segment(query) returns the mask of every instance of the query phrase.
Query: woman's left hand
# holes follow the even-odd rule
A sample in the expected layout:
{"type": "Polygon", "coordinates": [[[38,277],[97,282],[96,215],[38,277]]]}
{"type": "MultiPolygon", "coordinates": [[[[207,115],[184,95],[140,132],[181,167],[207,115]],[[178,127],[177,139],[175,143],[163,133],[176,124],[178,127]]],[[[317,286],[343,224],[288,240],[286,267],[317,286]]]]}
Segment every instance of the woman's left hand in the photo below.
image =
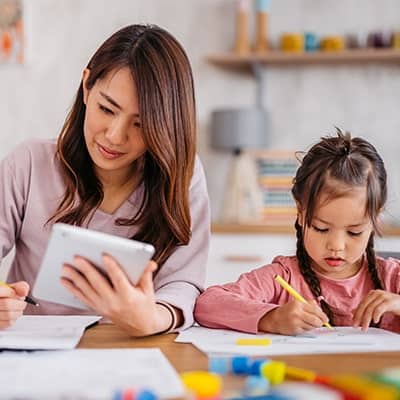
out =
{"type": "Polygon", "coordinates": [[[133,336],[143,336],[160,332],[167,328],[170,321],[168,310],[156,303],[155,299],[153,281],[153,273],[157,267],[156,262],[150,261],[136,286],[131,283],[123,270],[111,256],[103,255],[103,264],[109,279],[88,261],[80,257],[74,257],[74,265],[64,264],[62,274],[61,282],[73,295],[100,314],[110,319],[133,336]]]}
{"type": "Polygon", "coordinates": [[[391,312],[397,315],[400,315],[400,295],[382,290],[371,290],[358,306],[354,313],[353,322],[353,326],[356,327],[362,326],[362,330],[367,330],[371,322],[378,323],[384,313],[391,312]]]}

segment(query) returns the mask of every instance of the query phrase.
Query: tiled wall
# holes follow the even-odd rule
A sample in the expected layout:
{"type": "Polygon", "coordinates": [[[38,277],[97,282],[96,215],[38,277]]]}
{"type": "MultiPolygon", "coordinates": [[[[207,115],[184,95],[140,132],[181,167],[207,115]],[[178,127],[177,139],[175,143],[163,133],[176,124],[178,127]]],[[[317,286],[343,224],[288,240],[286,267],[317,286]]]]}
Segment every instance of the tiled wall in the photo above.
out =
{"type": "MultiPolygon", "coordinates": [[[[0,157],[4,156],[20,140],[31,136],[52,137],[57,135],[80,80],[81,72],[93,51],[114,30],[130,23],[141,22],[157,23],[170,31],[183,43],[192,61],[196,81],[199,127],[199,151],[206,167],[214,217],[218,212],[223,190],[222,182],[229,167],[230,156],[209,149],[209,119],[211,110],[216,108],[252,106],[255,96],[254,81],[250,75],[242,75],[207,64],[204,57],[210,53],[229,50],[232,44],[234,29],[234,0],[25,0],[27,35],[27,63],[21,67],[0,67],[0,157]]],[[[348,129],[371,140],[378,148],[386,160],[390,178],[390,195],[388,211],[400,221],[400,180],[397,176],[400,165],[399,151],[400,119],[400,66],[339,66],[285,67],[264,70],[265,78],[264,102],[270,114],[269,141],[271,147],[304,149],[324,134],[332,132],[335,125],[348,129]]],[[[274,40],[282,31],[310,30],[320,34],[360,33],[383,28],[400,30],[400,5],[398,0],[271,0],[270,34],[274,40]]]]}

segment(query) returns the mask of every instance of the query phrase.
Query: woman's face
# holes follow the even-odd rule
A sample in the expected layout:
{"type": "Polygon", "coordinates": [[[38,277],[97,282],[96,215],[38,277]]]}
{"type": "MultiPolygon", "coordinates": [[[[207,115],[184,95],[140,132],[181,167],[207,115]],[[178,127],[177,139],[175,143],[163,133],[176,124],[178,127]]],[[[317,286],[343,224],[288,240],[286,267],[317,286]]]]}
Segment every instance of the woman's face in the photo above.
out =
{"type": "Polygon", "coordinates": [[[99,177],[109,180],[119,177],[129,177],[133,170],[131,164],[145,153],[146,147],[143,138],[140,120],[138,98],[136,86],[129,69],[125,67],[111,72],[103,78],[96,81],[95,85],[89,90],[85,89],[87,79],[90,75],[90,70],[85,70],[83,75],[84,101],[86,108],[84,123],[84,135],[87,148],[94,165],[95,170],[99,177]]]}

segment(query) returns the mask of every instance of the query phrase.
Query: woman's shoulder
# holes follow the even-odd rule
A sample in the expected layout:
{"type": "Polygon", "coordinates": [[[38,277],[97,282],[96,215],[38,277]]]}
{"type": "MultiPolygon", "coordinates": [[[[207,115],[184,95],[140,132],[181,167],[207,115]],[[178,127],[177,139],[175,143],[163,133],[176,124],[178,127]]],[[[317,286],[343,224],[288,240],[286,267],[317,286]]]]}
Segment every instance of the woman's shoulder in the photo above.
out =
{"type": "Polygon", "coordinates": [[[203,182],[205,182],[205,174],[202,162],[198,154],[196,154],[193,172],[190,187],[192,189],[197,186],[203,182]]]}
{"type": "Polygon", "coordinates": [[[29,138],[19,143],[11,152],[8,157],[15,160],[28,160],[49,159],[49,156],[54,156],[56,151],[56,139],[51,139],[29,138]]]}

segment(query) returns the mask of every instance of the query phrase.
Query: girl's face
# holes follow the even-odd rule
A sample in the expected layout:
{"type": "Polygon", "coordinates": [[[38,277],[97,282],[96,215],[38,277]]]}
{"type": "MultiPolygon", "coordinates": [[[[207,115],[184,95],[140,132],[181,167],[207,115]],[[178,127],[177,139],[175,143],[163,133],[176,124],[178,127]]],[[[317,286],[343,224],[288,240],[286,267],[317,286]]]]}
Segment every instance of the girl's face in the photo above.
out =
{"type": "Polygon", "coordinates": [[[100,178],[111,180],[117,177],[124,178],[129,177],[132,172],[132,163],[145,153],[146,147],[143,139],[140,121],[138,97],[135,83],[128,68],[123,68],[111,72],[102,79],[97,80],[94,86],[89,90],[85,89],[87,79],[90,75],[90,70],[85,70],[83,75],[84,101],[86,108],[84,124],[84,135],[87,148],[95,167],[96,172],[100,178]]]}
{"type": "MultiPolygon", "coordinates": [[[[357,273],[361,267],[362,257],[366,249],[369,238],[373,230],[372,222],[365,213],[367,201],[366,188],[353,188],[349,193],[344,196],[328,201],[322,196],[314,214],[310,228],[305,225],[304,242],[305,248],[312,260],[312,266],[314,270],[330,278],[339,279],[349,278],[357,273]]],[[[303,217],[300,212],[301,225],[305,224],[303,217]]]]}

